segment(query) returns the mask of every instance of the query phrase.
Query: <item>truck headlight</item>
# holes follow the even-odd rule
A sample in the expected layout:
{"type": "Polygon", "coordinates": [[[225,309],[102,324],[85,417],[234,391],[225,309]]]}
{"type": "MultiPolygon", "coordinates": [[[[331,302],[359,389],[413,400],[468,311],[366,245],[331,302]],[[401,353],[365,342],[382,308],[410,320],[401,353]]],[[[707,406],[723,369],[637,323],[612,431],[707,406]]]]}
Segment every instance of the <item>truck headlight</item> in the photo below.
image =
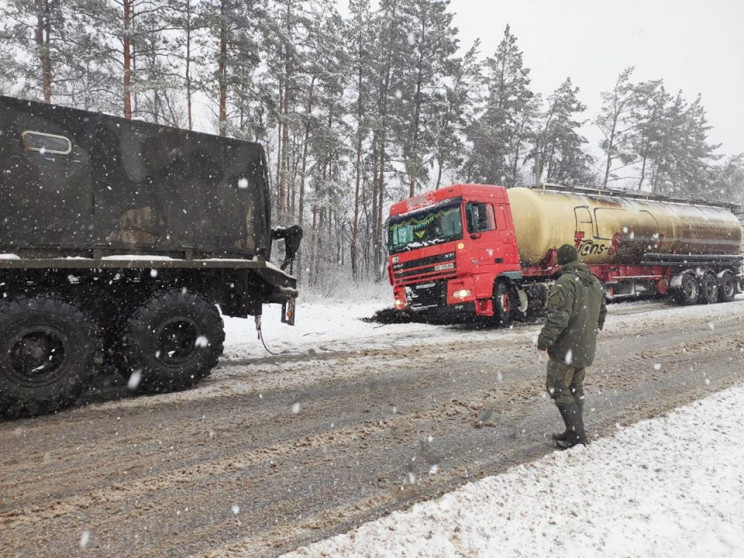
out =
{"type": "Polygon", "coordinates": [[[459,289],[461,290],[454,291],[452,295],[453,298],[456,299],[462,300],[468,298],[472,296],[472,291],[469,289],[459,289]]]}

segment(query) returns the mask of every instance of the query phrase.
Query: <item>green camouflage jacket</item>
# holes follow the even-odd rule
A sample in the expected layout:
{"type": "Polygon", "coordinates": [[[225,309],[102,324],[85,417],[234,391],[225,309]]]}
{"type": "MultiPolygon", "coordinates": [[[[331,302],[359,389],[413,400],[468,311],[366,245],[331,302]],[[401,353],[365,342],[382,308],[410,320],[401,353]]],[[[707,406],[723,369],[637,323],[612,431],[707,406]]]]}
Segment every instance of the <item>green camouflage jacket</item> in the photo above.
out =
{"type": "Polygon", "coordinates": [[[599,280],[591,274],[586,264],[579,262],[570,262],[563,267],[557,280],[551,288],[549,295],[547,320],[538,337],[538,349],[547,350],[550,357],[576,367],[586,367],[591,365],[595,355],[597,332],[603,327],[606,315],[606,310],[603,287],[599,280]]]}

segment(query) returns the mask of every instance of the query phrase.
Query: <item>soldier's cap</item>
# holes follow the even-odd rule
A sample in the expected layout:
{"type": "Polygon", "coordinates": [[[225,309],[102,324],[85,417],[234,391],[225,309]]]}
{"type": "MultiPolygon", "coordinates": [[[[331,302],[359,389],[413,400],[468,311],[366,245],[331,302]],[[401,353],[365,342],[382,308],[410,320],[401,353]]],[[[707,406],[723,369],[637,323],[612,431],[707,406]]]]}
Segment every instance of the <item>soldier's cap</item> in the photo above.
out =
{"type": "Polygon", "coordinates": [[[558,249],[557,254],[557,265],[564,265],[574,261],[578,261],[578,253],[577,249],[573,246],[568,244],[564,244],[558,249]]]}

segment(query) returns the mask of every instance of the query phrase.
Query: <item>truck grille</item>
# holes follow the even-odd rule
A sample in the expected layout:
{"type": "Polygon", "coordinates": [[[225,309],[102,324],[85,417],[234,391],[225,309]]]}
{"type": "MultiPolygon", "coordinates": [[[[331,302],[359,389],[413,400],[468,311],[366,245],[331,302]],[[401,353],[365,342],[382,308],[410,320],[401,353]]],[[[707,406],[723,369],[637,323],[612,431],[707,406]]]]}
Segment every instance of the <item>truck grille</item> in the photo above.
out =
{"type": "Polygon", "coordinates": [[[436,281],[434,282],[412,285],[405,287],[406,299],[410,308],[419,310],[422,309],[446,306],[446,298],[447,294],[446,281],[436,281]]]}
{"type": "Polygon", "coordinates": [[[455,252],[451,252],[443,254],[401,263],[393,263],[393,272],[396,282],[403,283],[409,282],[413,279],[421,279],[450,276],[454,274],[456,270],[455,252]]]}

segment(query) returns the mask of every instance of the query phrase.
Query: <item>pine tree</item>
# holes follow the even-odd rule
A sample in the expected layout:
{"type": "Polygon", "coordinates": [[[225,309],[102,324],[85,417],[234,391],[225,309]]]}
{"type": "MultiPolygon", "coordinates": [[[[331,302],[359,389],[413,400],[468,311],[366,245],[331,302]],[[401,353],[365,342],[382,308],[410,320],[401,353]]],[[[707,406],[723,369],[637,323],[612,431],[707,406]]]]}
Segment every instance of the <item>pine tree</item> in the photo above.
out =
{"type": "Polygon", "coordinates": [[[668,94],[660,81],[646,83],[646,101],[636,115],[639,132],[636,139],[636,148],[641,161],[641,174],[638,187],[643,189],[647,177],[651,192],[672,195],[698,195],[705,190],[706,181],[710,175],[711,164],[717,159],[715,152],[719,146],[708,144],[707,135],[709,128],[700,96],[692,103],[688,103],[680,92],[674,97],[668,94]]]}
{"type": "Polygon", "coordinates": [[[594,177],[590,167],[593,159],[583,151],[582,146],[588,141],[577,132],[584,122],[576,119],[586,108],[578,99],[579,88],[573,86],[571,79],[567,78],[561,85],[548,99],[548,106],[541,129],[536,136],[533,154],[535,164],[534,171],[536,182],[558,183],[568,185],[583,185],[594,182],[594,177]]]}
{"type": "Polygon", "coordinates": [[[728,157],[721,163],[713,165],[709,171],[709,176],[705,183],[708,187],[705,192],[701,192],[707,199],[738,204],[740,216],[744,207],[744,152],[735,156],[728,157]]]}
{"type": "Polygon", "coordinates": [[[373,131],[372,155],[374,172],[372,202],[373,269],[381,270],[383,259],[383,236],[384,206],[387,190],[387,172],[395,172],[390,163],[396,155],[395,146],[391,141],[397,123],[394,110],[396,97],[402,97],[403,93],[393,85],[401,65],[401,57],[407,43],[407,39],[400,15],[401,0],[381,0],[379,14],[376,20],[376,39],[374,47],[374,67],[377,78],[373,86],[376,98],[375,117],[373,131]]]}
{"type": "Polygon", "coordinates": [[[442,82],[431,98],[431,121],[433,157],[437,165],[437,173],[435,189],[439,189],[442,183],[443,173],[448,169],[456,169],[464,163],[465,146],[464,137],[468,124],[472,118],[472,111],[474,103],[474,90],[480,79],[480,66],[477,61],[479,42],[476,42],[463,57],[450,60],[448,69],[449,79],[442,82]]]}
{"type": "Polygon", "coordinates": [[[373,60],[369,53],[373,40],[370,23],[372,16],[370,0],[352,0],[349,2],[350,18],[344,28],[346,47],[349,57],[349,85],[353,92],[349,113],[354,121],[354,192],[350,257],[352,275],[355,279],[359,277],[359,235],[361,214],[362,186],[369,181],[364,163],[365,157],[365,143],[369,138],[373,108],[370,93],[373,71],[373,60]]]}
{"type": "Polygon", "coordinates": [[[600,113],[595,119],[595,123],[605,137],[599,144],[605,155],[605,165],[602,186],[606,188],[610,182],[627,178],[616,173],[626,170],[636,161],[636,154],[633,149],[633,138],[637,131],[633,114],[643,100],[643,89],[637,86],[630,81],[634,68],[630,67],[621,72],[612,91],[602,93],[603,104],[600,113]]]}
{"type": "Polygon", "coordinates": [[[180,68],[180,78],[185,94],[186,116],[187,128],[192,131],[194,127],[193,102],[197,87],[194,72],[196,49],[196,35],[199,31],[197,16],[197,0],[168,0],[169,6],[168,22],[174,33],[172,40],[173,57],[177,60],[180,68]]]}
{"type": "Polygon", "coordinates": [[[63,3],[58,0],[8,0],[0,8],[0,55],[3,61],[0,74],[5,80],[23,88],[25,94],[51,104],[53,96],[64,96],[69,70],[67,66],[70,60],[71,52],[65,40],[67,28],[66,13],[63,3]]]}
{"type": "Polygon", "coordinates": [[[470,127],[467,134],[472,144],[472,151],[465,168],[466,174],[470,180],[488,183],[503,184],[509,187],[514,186],[519,179],[521,152],[529,136],[528,131],[531,125],[533,105],[531,101],[534,95],[530,90],[529,70],[523,66],[522,53],[517,46],[517,40],[507,24],[502,39],[493,57],[487,59],[485,65],[485,85],[488,91],[482,111],[470,127]]]}
{"type": "Polygon", "coordinates": [[[403,22],[407,46],[402,52],[400,70],[396,84],[397,91],[402,92],[394,98],[398,109],[398,122],[403,124],[397,131],[409,183],[409,196],[415,196],[417,183],[427,181],[427,162],[432,158],[433,144],[433,121],[440,107],[434,103],[438,87],[452,80],[454,57],[458,48],[457,31],[453,26],[454,15],[448,11],[450,0],[405,0],[401,5],[401,18],[403,22]]]}

